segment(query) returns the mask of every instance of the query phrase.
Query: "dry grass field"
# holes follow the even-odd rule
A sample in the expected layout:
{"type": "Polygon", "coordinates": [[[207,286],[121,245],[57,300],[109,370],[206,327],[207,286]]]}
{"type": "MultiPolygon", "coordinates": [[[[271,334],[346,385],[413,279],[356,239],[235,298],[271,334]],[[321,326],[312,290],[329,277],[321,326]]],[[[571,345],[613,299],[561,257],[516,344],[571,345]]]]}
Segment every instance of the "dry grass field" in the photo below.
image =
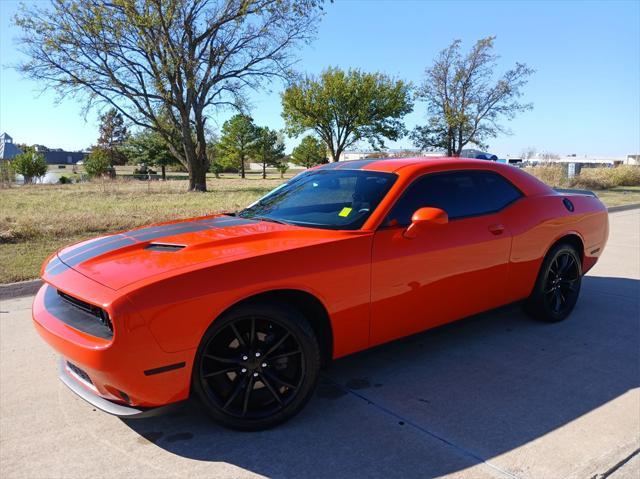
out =
{"type": "Polygon", "coordinates": [[[209,179],[208,193],[186,193],[187,181],[148,182],[136,181],[104,181],[67,185],[37,185],[0,189],[0,284],[35,278],[44,259],[55,250],[67,244],[106,233],[132,228],[150,223],[236,210],[246,206],[281,183],[280,179],[259,179],[243,180],[235,179],[209,179]]]}
{"type": "MultiPolygon", "coordinates": [[[[0,284],[36,278],[43,261],[49,254],[65,245],[99,235],[131,228],[155,222],[237,210],[249,204],[282,182],[277,175],[265,180],[254,174],[251,179],[241,180],[234,175],[209,180],[207,193],[186,193],[186,181],[179,180],[146,182],[134,180],[107,180],[65,185],[37,185],[0,189],[0,284]]],[[[607,206],[640,202],[640,187],[621,186],[596,192],[607,206]]],[[[533,169],[553,186],[570,186],[563,183],[554,184],[558,172],[538,168],[533,169]]]]}

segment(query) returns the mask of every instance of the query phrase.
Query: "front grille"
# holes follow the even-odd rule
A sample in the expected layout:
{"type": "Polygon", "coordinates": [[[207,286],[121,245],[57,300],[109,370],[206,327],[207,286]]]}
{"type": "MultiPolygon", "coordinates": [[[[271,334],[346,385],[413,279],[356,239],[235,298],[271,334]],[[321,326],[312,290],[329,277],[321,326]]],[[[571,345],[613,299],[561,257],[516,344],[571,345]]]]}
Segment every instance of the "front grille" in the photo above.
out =
{"type": "Polygon", "coordinates": [[[64,300],[68,303],[77,308],[96,317],[104,327],[105,326],[112,334],[113,330],[113,326],[111,321],[107,312],[100,308],[92,305],[69,295],[60,291],[57,291],[58,295],[64,300]]]}
{"type": "Polygon", "coordinates": [[[99,307],[90,304],[79,299],[57,290],[50,286],[46,286],[44,297],[44,306],[48,313],[55,317],[62,322],[75,329],[90,335],[109,340],[113,338],[113,325],[108,313],[99,307]]]}
{"type": "Polygon", "coordinates": [[[67,367],[77,376],[82,380],[92,385],[94,385],[93,384],[90,378],[86,372],[85,372],[80,368],[68,361],[67,362],[67,367]]]}

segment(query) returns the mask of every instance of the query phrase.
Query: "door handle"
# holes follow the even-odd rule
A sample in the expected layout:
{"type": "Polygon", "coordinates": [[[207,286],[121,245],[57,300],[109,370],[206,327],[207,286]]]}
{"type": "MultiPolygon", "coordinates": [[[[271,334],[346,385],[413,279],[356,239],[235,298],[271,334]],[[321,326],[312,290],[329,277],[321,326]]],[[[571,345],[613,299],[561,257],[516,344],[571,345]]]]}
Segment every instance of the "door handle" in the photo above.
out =
{"type": "Polygon", "coordinates": [[[499,235],[503,233],[505,229],[504,225],[500,224],[493,224],[488,227],[488,229],[491,233],[495,235],[499,235]]]}

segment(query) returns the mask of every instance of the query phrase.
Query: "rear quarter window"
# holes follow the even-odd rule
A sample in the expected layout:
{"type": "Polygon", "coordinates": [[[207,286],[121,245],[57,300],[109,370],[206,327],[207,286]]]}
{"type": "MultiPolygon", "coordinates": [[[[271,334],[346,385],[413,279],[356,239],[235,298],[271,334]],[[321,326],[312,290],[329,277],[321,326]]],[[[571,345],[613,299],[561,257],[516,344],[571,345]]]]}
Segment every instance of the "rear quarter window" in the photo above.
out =
{"type": "Polygon", "coordinates": [[[518,189],[508,180],[498,173],[490,172],[482,172],[487,189],[488,201],[491,211],[498,211],[506,207],[523,196],[522,192],[518,189]]]}

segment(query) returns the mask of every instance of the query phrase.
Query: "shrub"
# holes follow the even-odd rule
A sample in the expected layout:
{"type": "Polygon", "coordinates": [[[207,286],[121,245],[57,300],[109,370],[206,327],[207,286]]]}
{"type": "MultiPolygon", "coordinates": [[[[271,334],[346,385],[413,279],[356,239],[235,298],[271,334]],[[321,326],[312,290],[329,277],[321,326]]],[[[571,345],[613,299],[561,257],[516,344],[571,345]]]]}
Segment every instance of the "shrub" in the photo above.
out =
{"type": "Polygon", "coordinates": [[[25,151],[15,156],[11,161],[11,167],[15,173],[22,175],[24,179],[24,184],[29,184],[46,175],[48,167],[43,154],[37,153],[32,147],[26,147],[25,151]]]}
{"type": "Polygon", "coordinates": [[[625,165],[621,165],[615,168],[614,168],[611,174],[612,175],[617,186],[640,186],[640,166],[625,165]]]}
{"type": "Polygon", "coordinates": [[[615,167],[606,167],[582,168],[580,174],[570,179],[566,175],[566,167],[562,165],[545,165],[525,168],[526,171],[549,185],[553,187],[563,187],[594,190],[599,190],[608,189],[619,186],[640,186],[640,166],[622,165],[615,167]]]}
{"type": "Polygon", "coordinates": [[[15,175],[8,161],[0,160],[0,187],[9,187],[15,180],[15,175]]]}
{"type": "Polygon", "coordinates": [[[93,178],[106,175],[112,168],[110,161],[110,157],[108,152],[99,148],[94,148],[84,161],[84,169],[89,176],[93,178]]]}
{"type": "Polygon", "coordinates": [[[523,169],[528,173],[531,174],[550,186],[555,187],[559,187],[568,186],[566,170],[562,165],[555,165],[548,164],[544,165],[540,165],[532,167],[527,167],[523,169]]]}
{"type": "Polygon", "coordinates": [[[283,161],[284,162],[279,162],[276,166],[277,169],[280,173],[280,178],[284,178],[285,173],[288,171],[289,167],[287,163],[283,161]]]}
{"type": "Polygon", "coordinates": [[[61,177],[60,175],[59,182],[61,184],[68,184],[72,183],[72,182],[71,178],[68,177],[63,175],[61,177]]]}

